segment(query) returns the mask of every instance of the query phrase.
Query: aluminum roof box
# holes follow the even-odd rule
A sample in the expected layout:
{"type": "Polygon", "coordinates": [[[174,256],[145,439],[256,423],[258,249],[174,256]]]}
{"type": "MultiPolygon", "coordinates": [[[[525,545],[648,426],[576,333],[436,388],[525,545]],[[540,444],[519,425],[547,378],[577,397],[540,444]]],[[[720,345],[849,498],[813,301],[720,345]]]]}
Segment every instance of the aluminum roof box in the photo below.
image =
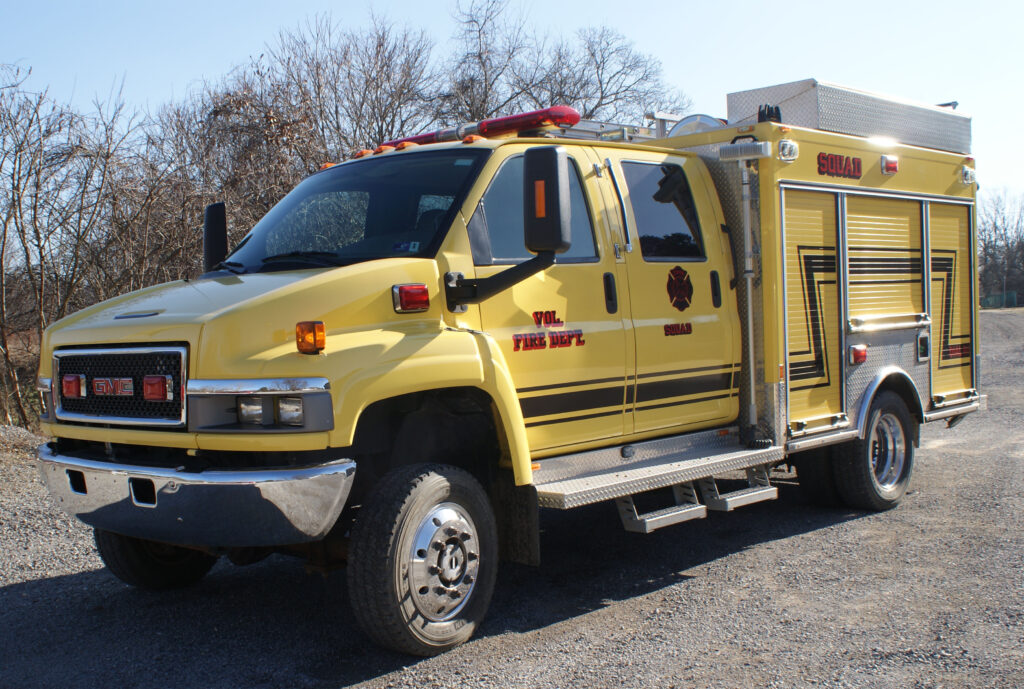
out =
{"type": "Polygon", "coordinates": [[[756,124],[759,105],[780,106],[782,122],[796,126],[866,137],[875,136],[889,137],[901,143],[965,154],[969,154],[971,141],[970,117],[956,112],[951,108],[915,103],[810,79],[727,94],[729,125],[756,124]]]}

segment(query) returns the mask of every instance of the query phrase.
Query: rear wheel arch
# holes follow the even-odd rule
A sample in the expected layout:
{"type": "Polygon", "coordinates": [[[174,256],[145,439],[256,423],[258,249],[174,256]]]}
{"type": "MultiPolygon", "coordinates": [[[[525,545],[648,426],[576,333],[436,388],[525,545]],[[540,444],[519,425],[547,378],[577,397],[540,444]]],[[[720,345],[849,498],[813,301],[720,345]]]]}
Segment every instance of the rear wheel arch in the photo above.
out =
{"type": "Polygon", "coordinates": [[[901,369],[893,367],[880,372],[866,389],[859,406],[857,420],[859,435],[861,439],[866,437],[870,420],[870,410],[877,397],[884,392],[891,392],[900,397],[908,412],[916,422],[912,430],[912,440],[915,446],[919,444],[919,425],[924,422],[922,399],[917,386],[907,373],[901,369]]]}

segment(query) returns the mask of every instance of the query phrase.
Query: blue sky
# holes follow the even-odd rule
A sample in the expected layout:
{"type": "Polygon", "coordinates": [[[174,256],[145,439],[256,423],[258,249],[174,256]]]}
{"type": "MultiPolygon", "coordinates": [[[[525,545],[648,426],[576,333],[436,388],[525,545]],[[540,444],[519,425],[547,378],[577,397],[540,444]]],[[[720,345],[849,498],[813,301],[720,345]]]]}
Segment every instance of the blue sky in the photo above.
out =
{"type": "MultiPolygon", "coordinates": [[[[611,25],[661,61],[667,81],[687,93],[696,111],[724,117],[726,93],[810,77],[926,103],[959,101],[961,111],[973,116],[973,148],[983,194],[1003,190],[1024,194],[1023,146],[1018,128],[1024,109],[1022,82],[1024,3],[990,0],[913,2],[864,0],[854,3],[796,0],[785,3],[681,1],[662,3],[659,9],[641,10],[639,3],[574,0],[545,3],[534,0],[512,0],[510,10],[532,27],[567,33],[584,26],[611,25]]],[[[233,67],[260,53],[282,28],[293,28],[316,13],[328,13],[348,26],[366,26],[371,10],[394,21],[425,29],[442,49],[455,30],[452,2],[337,0],[220,2],[180,0],[174,3],[49,1],[32,3],[3,0],[0,6],[0,61],[33,68],[32,88],[49,87],[53,96],[86,107],[124,82],[123,95],[130,105],[155,107],[181,97],[201,79],[217,79],[233,67]]]]}

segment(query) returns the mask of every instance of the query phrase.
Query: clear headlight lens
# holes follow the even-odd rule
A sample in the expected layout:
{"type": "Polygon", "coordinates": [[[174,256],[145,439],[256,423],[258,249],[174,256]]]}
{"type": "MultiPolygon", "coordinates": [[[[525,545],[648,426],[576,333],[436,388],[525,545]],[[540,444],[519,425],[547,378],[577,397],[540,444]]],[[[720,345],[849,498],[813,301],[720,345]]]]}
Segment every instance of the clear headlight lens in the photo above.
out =
{"type": "Polygon", "coordinates": [[[281,397],[277,399],[277,414],[279,423],[289,425],[300,426],[304,424],[302,399],[298,397],[281,397]]]}
{"type": "Polygon", "coordinates": [[[256,396],[252,397],[237,397],[237,410],[239,421],[247,424],[263,424],[263,401],[261,397],[256,396]]]}

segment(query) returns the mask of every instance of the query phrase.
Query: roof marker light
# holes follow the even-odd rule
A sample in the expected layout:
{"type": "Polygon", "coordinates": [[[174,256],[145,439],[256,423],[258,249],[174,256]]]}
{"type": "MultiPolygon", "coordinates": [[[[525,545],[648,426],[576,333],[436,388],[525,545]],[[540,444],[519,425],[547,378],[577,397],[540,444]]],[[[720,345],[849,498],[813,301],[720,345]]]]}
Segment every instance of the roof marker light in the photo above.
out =
{"type": "Polygon", "coordinates": [[[373,154],[373,149],[362,149],[356,153],[351,157],[356,158],[360,158],[369,155],[373,154]]]}
{"type": "Polygon", "coordinates": [[[394,150],[394,146],[385,144],[383,144],[374,149],[373,154],[375,155],[390,152],[394,150]]]}
{"type": "Polygon", "coordinates": [[[887,155],[883,155],[881,159],[881,170],[884,175],[892,175],[898,173],[899,169],[899,164],[897,156],[887,155]]]}
{"type": "Polygon", "coordinates": [[[330,162],[325,162],[319,168],[321,171],[327,169],[336,165],[338,163],[330,162]]]}
{"type": "Polygon", "coordinates": [[[405,141],[395,145],[395,149],[400,151],[412,147],[418,146],[419,144],[409,141],[405,141]]]}

